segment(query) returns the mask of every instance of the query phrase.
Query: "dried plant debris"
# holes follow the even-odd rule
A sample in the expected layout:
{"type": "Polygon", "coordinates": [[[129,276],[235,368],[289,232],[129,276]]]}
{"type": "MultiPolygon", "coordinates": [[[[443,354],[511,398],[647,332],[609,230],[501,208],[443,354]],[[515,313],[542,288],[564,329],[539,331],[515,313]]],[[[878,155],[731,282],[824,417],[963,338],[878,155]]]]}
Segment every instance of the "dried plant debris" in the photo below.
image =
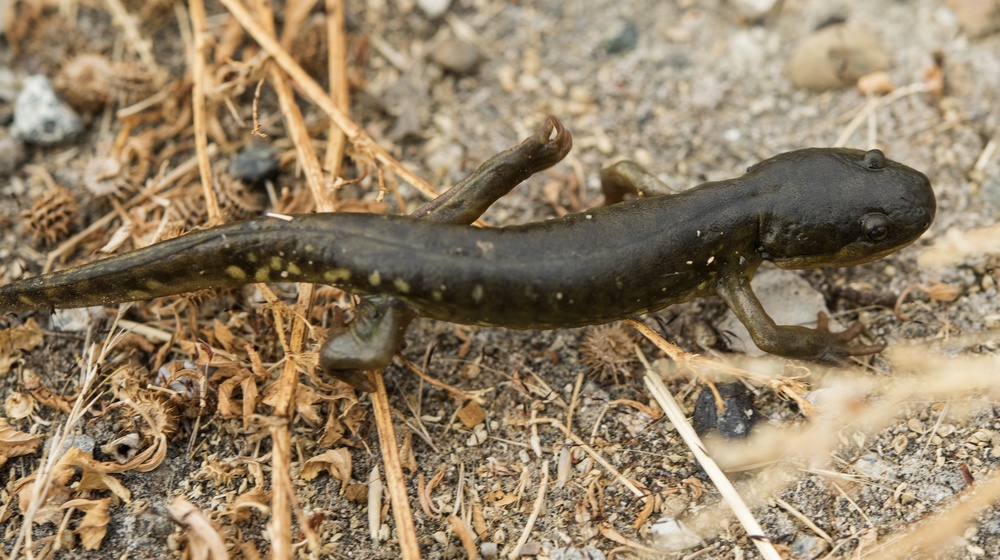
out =
{"type": "Polygon", "coordinates": [[[58,186],[48,191],[33,202],[30,208],[21,214],[24,226],[29,232],[34,242],[45,246],[50,246],[67,238],[76,228],[79,218],[80,207],[70,191],[64,187],[58,186]]]}
{"type": "Polygon", "coordinates": [[[43,343],[44,339],[41,327],[34,318],[30,318],[22,325],[0,330],[0,377],[7,373],[22,357],[24,352],[33,350],[43,343]]]}
{"type": "Polygon", "coordinates": [[[603,380],[613,378],[617,384],[620,375],[627,377],[631,375],[631,368],[637,364],[636,351],[637,340],[632,330],[617,322],[606,325],[601,325],[587,328],[580,346],[581,360],[603,380]]]}
{"type": "Polygon", "coordinates": [[[9,425],[5,419],[0,418],[0,467],[2,467],[10,458],[35,453],[45,438],[41,435],[21,432],[9,425]]]}
{"type": "MultiPolygon", "coordinates": [[[[991,495],[1000,459],[997,371],[997,178],[995,25],[973,29],[967,16],[991,2],[874,1],[875,20],[846,12],[847,22],[821,30],[836,55],[817,67],[838,79],[809,87],[847,87],[818,94],[792,88],[780,71],[830,13],[825,3],[754,7],[753,22],[693,3],[640,0],[627,10],[609,0],[573,11],[556,2],[285,2],[275,11],[276,39],[326,89],[349,88],[345,116],[372,137],[339,133],[293,78],[290,97],[279,96],[281,57],[269,55],[233,15],[233,8],[264,4],[226,0],[206,4],[128,0],[102,2],[8,1],[3,26],[0,116],[17,123],[15,99],[25,82],[61,121],[40,119],[0,140],[1,199],[10,200],[0,247],[3,280],[65,267],[221,222],[276,213],[314,213],[323,201],[340,211],[401,212],[423,201],[374,151],[383,149],[444,188],[552,113],[565,120],[578,142],[570,158],[555,171],[531,178],[483,216],[490,225],[517,224],[589,207],[602,166],[632,158],[679,186],[715,179],[789,148],[832,144],[877,147],[931,175],[941,210],[929,236],[889,259],[821,275],[795,274],[825,292],[834,314],[860,317],[890,349],[861,371],[778,360],[719,361],[715,345],[701,342],[722,306],[708,301],[677,308],[679,347],[700,348],[700,356],[662,348],[672,359],[649,356],[686,413],[740,440],[704,441],[716,462],[747,470],[727,472],[772,545],[791,558],[878,556],[919,537],[925,550],[940,552],[953,543],[974,559],[1000,556],[1000,512],[987,506],[971,524],[965,506],[991,495]],[[714,393],[698,389],[719,376],[745,379],[755,394],[714,393]],[[872,297],[838,297],[826,282],[872,297]],[[863,23],[871,36],[844,33],[863,23]],[[320,174],[304,165],[312,156],[320,161],[320,174]],[[754,405],[769,419],[754,424],[754,405]],[[38,134],[54,123],[62,134],[38,134]],[[344,10],[346,30],[332,17],[344,10]]],[[[552,333],[460,328],[418,320],[402,353],[430,377],[466,392],[454,396],[394,363],[385,372],[387,414],[373,413],[373,399],[316,372],[317,352],[338,307],[349,308],[352,297],[330,287],[271,285],[132,304],[125,312],[77,313],[79,328],[66,332],[47,313],[0,317],[0,557],[261,557],[299,554],[314,557],[396,557],[409,534],[425,557],[601,554],[656,555],[657,537],[683,529],[675,555],[712,559],[752,556],[756,539],[746,536],[669,423],[649,403],[633,331],[614,325],[552,333]],[[397,432],[398,465],[379,446],[387,424],[397,432]],[[116,343],[95,365],[106,337],[116,343]],[[409,504],[413,522],[394,517],[409,504]],[[108,333],[109,317],[127,331],[108,333]]]]}
{"type": "Polygon", "coordinates": [[[74,109],[83,112],[96,112],[113,103],[126,107],[149,97],[164,86],[166,75],[162,72],[152,72],[144,70],[136,64],[128,63],[114,63],[104,56],[98,54],[84,53],[76,56],[66,62],[52,83],[56,90],[74,109]]]}

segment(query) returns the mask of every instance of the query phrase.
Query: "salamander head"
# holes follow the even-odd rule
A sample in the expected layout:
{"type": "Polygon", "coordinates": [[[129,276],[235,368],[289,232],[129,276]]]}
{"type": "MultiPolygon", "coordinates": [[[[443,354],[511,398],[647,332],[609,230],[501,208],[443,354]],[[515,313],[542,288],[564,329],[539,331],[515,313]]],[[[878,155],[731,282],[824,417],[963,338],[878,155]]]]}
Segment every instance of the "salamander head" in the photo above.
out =
{"type": "Polygon", "coordinates": [[[866,151],[838,148],[812,148],[785,153],[755,165],[748,170],[746,179],[760,185],[761,196],[767,201],[759,219],[760,226],[758,251],[763,258],[787,269],[849,266],[874,260],[900,249],[913,242],[930,226],[936,211],[935,197],[928,178],[921,172],[887,159],[879,150],[866,151]]]}

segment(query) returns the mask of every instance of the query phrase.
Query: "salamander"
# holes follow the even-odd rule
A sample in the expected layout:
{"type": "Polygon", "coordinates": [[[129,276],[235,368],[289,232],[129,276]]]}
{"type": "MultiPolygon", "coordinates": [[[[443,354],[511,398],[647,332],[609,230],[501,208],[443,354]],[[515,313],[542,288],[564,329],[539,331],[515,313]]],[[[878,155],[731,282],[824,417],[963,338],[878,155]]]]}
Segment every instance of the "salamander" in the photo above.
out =
{"type": "Polygon", "coordinates": [[[921,172],[886,158],[880,150],[809,148],[784,153],[755,164],[741,177],[705,183],[678,193],[665,193],[658,180],[633,163],[621,163],[601,173],[607,191],[637,190],[646,195],[550,220],[503,227],[469,226],[493,202],[533,172],[557,161],[568,151],[569,137],[553,118],[524,144],[487,162],[466,181],[411,216],[332,213],[257,218],[203,230],[81,266],[12,282],[0,288],[0,313],[104,305],[257,282],[311,282],[329,284],[368,297],[355,323],[334,334],[321,351],[322,368],[363,388],[360,379],[345,372],[384,366],[399,349],[406,326],[415,315],[463,324],[525,329],[556,329],[598,324],[648,313],[698,297],[720,295],[764,351],[787,357],[830,361],[879,351],[882,347],[850,344],[863,328],[859,323],[843,332],[830,332],[822,320],[818,329],[776,325],[754,295],[749,281],[764,260],[789,269],[850,266],[875,260],[914,242],[930,226],[937,208],[929,179],[921,172]],[[358,358],[368,340],[376,350],[358,358]],[[547,156],[533,165],[535,154],[547,156]]]}

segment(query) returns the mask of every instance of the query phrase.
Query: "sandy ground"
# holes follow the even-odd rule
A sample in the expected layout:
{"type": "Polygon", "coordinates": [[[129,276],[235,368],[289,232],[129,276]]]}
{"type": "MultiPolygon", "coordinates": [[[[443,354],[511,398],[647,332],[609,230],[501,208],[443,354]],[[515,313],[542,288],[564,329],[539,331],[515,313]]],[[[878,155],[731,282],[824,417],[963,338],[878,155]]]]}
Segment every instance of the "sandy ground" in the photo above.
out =
{"type": "MultiPolygon", "coordinates": [[[[547,114],[557,115],[574,134],[575,148],[564,162],[526,182],[484,217],[493,226],[542,219],[600,203],[599,170],[616,159],[635,159],[677,189],[740,175],[747,166],[782,151],[811,146],[875,147],[930,176],[938,201],[937,219],[923,239],[897,254],[864,266],[801,273],[845,323],[859,317],[890,351],[848,372],[767,360],[740,364],[768,375],[800,375],[811,397],[840,399],[832,414],[806,419],[796,405],[757,382],[753,394],[763,415],[758,438],[736,453],[761,464],[730,474],[769,539],[792,559],[890,557],[893,543],[914,528],[930,536],[960,515],[950,510],[996,474],[1000,451],[995,389],[973,381],[995,379],[1000,315],[994,256],[973,253],[935,268],[919,259],[949,233],[995,224],[1000,210],[1000,157],[993,150],[1000,124],[1000,34],[970,39],[949,7],[937,1],[785,2],[781,11],[751,22],[721,1],[453,1],[446,17],[433,19],[411,1],[381,1],[348,7],[349,59],[354,80],[352,116],[379,144],[433,184],[451,185],[488,157],[528,136],[547,114]],[[818,92],[795,90],[781,70],[804,38],[834,16],[869,29],[890,58],[888,73],[900,96],[876,106],[854,88],[818,92]],[[888,309],[838,297],[845,286],[867,294],[891,294],[939,281],[959,291],[954,302],[935,301],[919,290],[900,308],[908,323],[888,309]],[[443,70],[428,54],[455,35],[473,43],[480,59],[462,76],[443,70]],[[936,72],[944,72],[945,91],[924,87],[936,72]],[[852,120],[867,107],[875,109],[852,130],[852,120]]],[[[618,353],[614,376],[598,376],[585,362],[585,330],[518,332],[417,321],[404,354],[419,365],[433,346],[427,374],[483,397],[481,421],[468,426],[456,417],[469,403],[421,381],[397,362],[386,373],[398,430],[412,454],[409,491],[422,554],[427,558],[465,557],[449,514],[482,531],[475,545],[482,555],[511,554],[535,506],[544,470],[551,478],[525,552],[555,558],[563,547],[593,547],[605,554],[630,542],[657,547],[653,521],[679,517],[696,537],[687,549],[659,553],[665,558],[759,558],[759,553],[669,422],[656,414],[637,363],[618,353]],[[541,417],[561,422],[637,487],[657,497],[651,512],[576,442],[541,417]],[[418,504],[417,475],[428,478],[444,475],[429,495],[433,511],[418,504]]],[[[239,520],[221,515],[267,466],[268,440],[235,420],[209,414],[198,422],[185,417],[158,469],[119,475],[133,502],[112,507],[105,540],[98,550],[60,553],[82,558],[153,558],[175,553],[180,533],[166,511],[174,495],[185,495],[224,528],[230,543],[249,541],[265,552],[267,516],[257,512],[239,520]],[[207,476],[213,467],[232,476],[207,476]]],[[[323,544],[315,556],[338,558],[395,558],[399,552],[392,515],[384,515],[380,542],[371,542],[366,503],[325,473],[310,481],[298,476],[304,460],[326,451],[316,443],[323,424],[300,418],[294,423],[293,477],[300,506],[323,544]]],[[[713,357],[726,356],[726,335],[715,330],[725,310],[721,301],[699,299],[644,319],[685,350],[713,357]]],[[[16,373],[29,366],[59,393],[73,394],[82,335],[47,334],[46,345],[0,380],[0,395],[25,391],[16,373]]],[[[967,526],[931,546],[944,558],[1000,557],[1000,509],[985,508],[967,526]]],[[[370,414],[352,412],[358,426],[333,447],[350,451],[353,485],[363,484],[381,459],[370,414]]],[[[12,459],[0,472],[1,542],[11,543],[20,529],[13,484],[38,467],[38,454],[12,459]]],[[[0,191],[9,228],[3,239],[1,267],[24,254],[25,233],[13,226],[31,200],[9,185],[0,191]]],[[[668,364],[650,343],[640,346],[690,413],[704,379],[668,364]]],[[[174,24],[154,34],[166,61],[182,51],[174,24]]],[[[62,150],[31,148],[27,161],[47,165],[58,179],[73,175],[54,170],[62,150]]],[[[82,429],[103,445],[115,430],[94,419],[82,429]]],[[[368,181],[344,191],[371,200],[376,188],[368,181]]],[[[210,24],[220,34],[223,8],[209,5],[210,24]]],[[[10,58],[19,75],[35,70],[24,58],[10,58]]],[[[402,196],[413,206],[421,195],[402,184],[402,196]]],[[[284,167],[282,180],[297,187],[294,166],[284,167]]],[[[46,408],[39,417],[57,424],[63,414],[46,408]]],[[[128,358],[149,366],[151,358],[139,349],[128,358]]],[[[100,14],[93,29],[117,32],[100,14]]],[[[56,532],[52,524],[35,527],[36,538],[56,532]]],[[[310,123],[322,122],[320,113],[304,104],[310,123]]],[[[23,266],[35,274],[43,257],[23,266]]]]}

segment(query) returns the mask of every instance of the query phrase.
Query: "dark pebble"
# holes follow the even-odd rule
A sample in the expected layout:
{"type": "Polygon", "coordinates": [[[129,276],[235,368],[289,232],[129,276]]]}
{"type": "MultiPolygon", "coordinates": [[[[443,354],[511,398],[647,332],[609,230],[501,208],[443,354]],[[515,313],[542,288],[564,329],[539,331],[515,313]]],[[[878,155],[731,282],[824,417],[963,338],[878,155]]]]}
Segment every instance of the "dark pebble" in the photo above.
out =
{"type": "Polygon", "coordinates": [[[714,395],[709,387],[703,388],[696,401],[693,417],[693,424],[697,433],[702,436],[714,430],[726,438],[733,439],[745,438],[749,435],[753,426],[760,418],[760,412],[754,407],[753,396],[742,383],[726,383],[715,385],[725,405],[725,409],[720,417],[714,395]]]}
{"type": "Polygon", "coordinates": [[[606,43],[605,47],[608,54],[618,54],[628,52],[634,50],[638,43],[638,28],[634,23],[628,22],[622,26],[614,36],[606,43]]]}
{"type": "Polygon", "coordinates": [[[254,143],[241,150],[231,162],[229,168],[230,175],[248,185],[258,185],[269,179],[273,179],[279,171],[280,151],[268,145],[254,143]]]}

